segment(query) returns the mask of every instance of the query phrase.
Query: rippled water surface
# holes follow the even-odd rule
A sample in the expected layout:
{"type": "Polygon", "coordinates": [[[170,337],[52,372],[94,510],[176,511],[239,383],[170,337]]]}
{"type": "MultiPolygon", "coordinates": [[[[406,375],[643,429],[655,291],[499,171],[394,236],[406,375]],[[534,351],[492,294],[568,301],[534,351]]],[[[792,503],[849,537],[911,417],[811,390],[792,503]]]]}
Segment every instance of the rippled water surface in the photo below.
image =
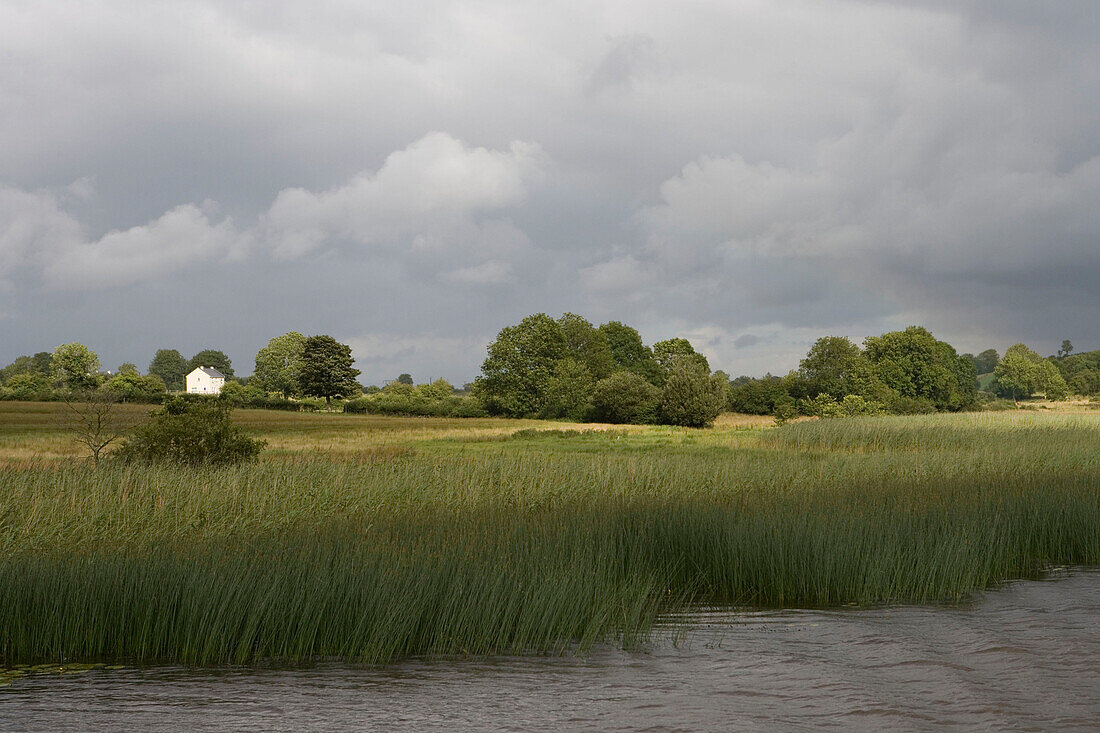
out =
{"type": "Polygon", "coordinates": [[[932,728],[1093,730],[1100,719],[1100,572],[1067,573],[1046,581],[1020,582],[976,596],[974,604],[959,608],[908,607],[873,610],[700,614],[692,617],[686,642],[658,641],[631,653],[603,647],[585,658],[504,658],[414,661],[382,669],[329,664],[303,669],[242,669],[192,670],[180,668],[97,670],[78,676],[27,677],[0,691],[0,731],[139,731],[453,730],[739,730],[818,728],[920,730],[932,728]]]}

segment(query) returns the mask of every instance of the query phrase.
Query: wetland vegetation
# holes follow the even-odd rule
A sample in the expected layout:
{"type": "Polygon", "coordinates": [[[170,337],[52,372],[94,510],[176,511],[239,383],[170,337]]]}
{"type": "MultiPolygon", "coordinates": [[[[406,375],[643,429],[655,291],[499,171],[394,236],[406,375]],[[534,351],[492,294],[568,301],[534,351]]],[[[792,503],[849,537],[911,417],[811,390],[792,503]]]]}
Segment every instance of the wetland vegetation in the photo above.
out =
{"type": "Polygon", "coordinates": [[[693,605],[782,607],[953,601],[1008,578],[1036,576],[1051,566],[1100,563],[1100,421],[1095,411],[976,413],[802,421],[773,429],[771,418],[723,415],[711,429],[559,423],[532,420],[408,418],[237,410],[233,420],[269,446],[258,462],[237,466],[172,466],[80,461],[78,449],[56,424],[57,404],[0,402],[0,665],[114,661],[212,664],[333,657],[380,663],[412,655],[559,652],[606,640],[628,645],[646,637],[659,615],[693,605]]]}

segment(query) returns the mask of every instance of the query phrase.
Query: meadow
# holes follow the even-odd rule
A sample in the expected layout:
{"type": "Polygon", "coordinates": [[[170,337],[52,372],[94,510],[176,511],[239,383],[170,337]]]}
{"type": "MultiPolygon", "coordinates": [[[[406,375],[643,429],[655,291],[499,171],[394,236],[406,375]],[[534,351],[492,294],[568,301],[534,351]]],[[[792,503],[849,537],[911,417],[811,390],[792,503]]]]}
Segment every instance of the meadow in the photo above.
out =
{"type": "Polygon", "coordinates": [[[234,418],[269,446],[257,463],[233,467],[190,468],[87,462],[61,427],[56,404],[0,403],[0,665],[82,662],[221,664],[342,658],[378,664],[421,654],[560,653],[608,640],[628,646],[646,638],[662,614],[699,606],[803,607],[956,602],[1007,579],[1037,576],[1053,566],[1100,564],[1100,416],[1095,411],[986,413],[803,421],[775,429],[768,418],[726,415],[711,429],[554,423],[521,420],[411,418],[237,411],[234,418]]]}

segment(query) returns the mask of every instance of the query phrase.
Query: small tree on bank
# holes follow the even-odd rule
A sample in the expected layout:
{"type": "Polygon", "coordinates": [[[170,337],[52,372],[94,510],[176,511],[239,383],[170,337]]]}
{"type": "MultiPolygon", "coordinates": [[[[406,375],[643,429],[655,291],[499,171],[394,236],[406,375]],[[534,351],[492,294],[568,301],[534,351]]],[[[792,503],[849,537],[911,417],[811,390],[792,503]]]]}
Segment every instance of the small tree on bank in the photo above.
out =
{"type": "Polygon", "coordinates": [[[119,410],[120,395],[116,391],[106,390],[88,390],[76,393],[68,392],[64,399],[66,410],[62,423],[63,427],[70,432],[78,443],[87,448],[96,466],[105,449],[122,438],[135,422],[119,410]]]}
{"type": "Polygon", "coordinates": [[[336,397],[344,397],[361,392],[361,387],[355,379],[361,372],[354,368],[350,346],[341,343],[327,335],[316,335],[306,339],[303,346],[301,367],[299,376],[302,392],[307,395],[325,398],[327,407],[331,412],[331,398],[336,397]]]}

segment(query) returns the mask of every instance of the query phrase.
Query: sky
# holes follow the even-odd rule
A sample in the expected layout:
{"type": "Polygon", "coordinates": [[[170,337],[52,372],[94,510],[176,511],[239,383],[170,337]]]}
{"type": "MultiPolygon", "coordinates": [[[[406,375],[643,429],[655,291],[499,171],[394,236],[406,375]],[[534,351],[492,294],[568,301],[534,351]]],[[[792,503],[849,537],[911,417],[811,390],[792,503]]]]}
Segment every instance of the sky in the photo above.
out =
{"type": "Polygon", "coordinates": [[[729,375],[786,373],[820,335],[863,337],[920,323],[965,352],[1022,342],[1047,355],[1068,338],[1080,349],[1100,348],[1100,11],[1096,0],[886,1],[829,0],[484,2],[479,0],[371,3],[348,0],[202,2],[0,0],[0,363],[75,340],[94,348],[106,369],[131,361],[144,370],[159,348],[224,350],[239,374],[250,374],[256,350],[283,332],[327,333],[351,345],[366,385],[409,372],[418,380],[472,381],[496,332],[532,313],[577,312],[595,323],[618,319],[637,328],[647,342],[683,335],[729,375]]]}

